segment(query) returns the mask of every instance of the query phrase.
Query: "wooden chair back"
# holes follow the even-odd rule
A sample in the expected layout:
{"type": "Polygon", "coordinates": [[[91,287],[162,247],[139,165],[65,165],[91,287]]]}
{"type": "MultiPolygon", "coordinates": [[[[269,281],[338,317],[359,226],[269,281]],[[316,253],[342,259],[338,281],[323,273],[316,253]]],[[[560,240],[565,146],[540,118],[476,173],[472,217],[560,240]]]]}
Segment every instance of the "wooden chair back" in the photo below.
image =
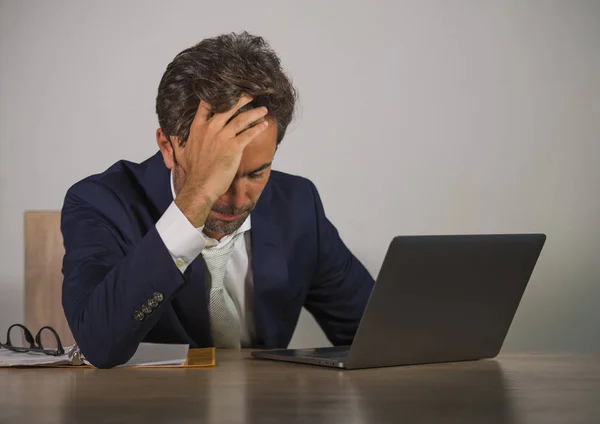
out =
{"type": "MultiPolygon", "coordinates": [[[[60,336],[63,346],[69,346],[75,343],[66,320],[62,306],[62,262],[64,254],[63,240],[60,228],[60,211],[27,211],[24,218],[25,234],[25,326],[35,335],[39,329],[45,326],[52,326],[60,336]]],[[[47,344],[51,343],[52,338],[45,334],[41,342],[47,344]]]]}

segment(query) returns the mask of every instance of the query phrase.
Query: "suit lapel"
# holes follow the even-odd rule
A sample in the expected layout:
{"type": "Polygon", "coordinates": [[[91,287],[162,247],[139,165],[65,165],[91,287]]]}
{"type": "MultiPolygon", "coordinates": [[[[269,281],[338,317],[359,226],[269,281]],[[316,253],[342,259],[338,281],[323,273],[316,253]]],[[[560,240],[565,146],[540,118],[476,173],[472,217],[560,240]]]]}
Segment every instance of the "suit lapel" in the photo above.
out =
{"type": "Polygon", "coordinates": [[[146,194],[151,201],[155,209],[151,212],[156,222],[164,213],[173,200],[170,179],[170,171],[165,165],[160,151],[144,162],[143,175],[141,180],[146,194]]]}
{"type": "Polygon", "coordinates": [[[275,224],[273,216],[270,212],[271,202],[269,186],[267,186],[256,207],[252,214],[251,240],[254,295],[254,309],[257,341],[255,345],[266,347],[277,347],[279,336],[278,327],[279,319],[285,305],[281,299],[285,299],[288,288],[288,268],[282,245],[282,235],[279,229],[275,224]]]}

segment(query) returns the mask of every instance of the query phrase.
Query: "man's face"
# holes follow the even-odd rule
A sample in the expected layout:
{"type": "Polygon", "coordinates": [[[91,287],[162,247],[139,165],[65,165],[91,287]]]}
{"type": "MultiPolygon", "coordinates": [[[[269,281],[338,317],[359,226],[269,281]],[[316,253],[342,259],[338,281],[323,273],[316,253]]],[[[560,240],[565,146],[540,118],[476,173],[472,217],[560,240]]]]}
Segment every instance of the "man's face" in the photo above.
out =
{"type": "MultiPolygon", "coordinates": [[[[204,226],[204,232],[211,237],[219,239],[236,231],[244,222],[255,206],[270,176],[271,166],[276,149],[277,133],[277,125],[272,121],[268,128],[257,136],[244,150],[239,168],[227,192],[217,199],[208,216],[204,226]]],[[[185,183],[186,175],[183,167],[179,164],[175,164],[173,168],[173,181],[175,193],[179,193],[185,183]]]]}

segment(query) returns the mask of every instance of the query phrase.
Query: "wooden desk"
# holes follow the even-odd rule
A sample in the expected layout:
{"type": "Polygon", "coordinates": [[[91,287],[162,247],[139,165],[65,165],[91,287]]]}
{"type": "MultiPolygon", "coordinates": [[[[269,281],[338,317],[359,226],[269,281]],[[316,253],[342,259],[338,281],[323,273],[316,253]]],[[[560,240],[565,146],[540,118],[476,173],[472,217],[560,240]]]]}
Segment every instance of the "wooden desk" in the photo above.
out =
{"type": "Polygon", "coordinates": [[[600,357],[528,355],[502,356],[495,360],[450,364],[345,371],[248,359],[248,352],[218,351],[216,368],[188,370],[134,369],[95,370],[73,369],[0,369],[0,422],[5,423],[174,423],[402,423],[600,423],[600,357]]]}

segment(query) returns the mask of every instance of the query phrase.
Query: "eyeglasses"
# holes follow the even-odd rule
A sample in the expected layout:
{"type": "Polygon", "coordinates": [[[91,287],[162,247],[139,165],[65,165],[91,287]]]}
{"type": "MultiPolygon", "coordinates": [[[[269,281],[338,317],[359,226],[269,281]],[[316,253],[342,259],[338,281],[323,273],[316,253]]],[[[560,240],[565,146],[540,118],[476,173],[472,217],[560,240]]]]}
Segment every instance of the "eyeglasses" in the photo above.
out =
{"type": "MultiPolygon", "coordinates": [[[[54,356],[59,356],[65,353],[59,336],[53,328],[49,326],[42,327],[38,332],[34,338],[31,332],[24,326],[20,324],[12,324],[7,331],[7,339],[6,343],[0,343],[0,347],[16,352],[24,353],[27,352],[36,352],[54,356]],[[23,346],[15,346],[11,341],[10,335],[13,328],[20,328],[22,331],[22,335],[29,347],[23,346]],[[42,343],[42,334],[45,330],[49,331],[54,336],[56,343],[56,348],[49,349],[44,347],[42,343]]],[[[21,336],[21,332],[17,333],[21,336]]]]}

